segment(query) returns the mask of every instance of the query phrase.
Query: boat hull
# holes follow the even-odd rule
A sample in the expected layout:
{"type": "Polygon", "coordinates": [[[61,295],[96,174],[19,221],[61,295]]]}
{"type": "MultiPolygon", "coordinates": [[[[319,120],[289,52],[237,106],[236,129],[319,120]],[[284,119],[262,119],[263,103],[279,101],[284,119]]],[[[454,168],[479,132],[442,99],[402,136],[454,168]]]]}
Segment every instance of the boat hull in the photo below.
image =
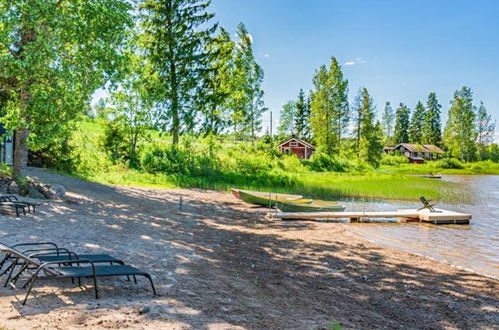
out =
{"type": "Polygon", "coordinates": [[[337,204],[328,205],[320,203],[324,205],[318,205],[313,202],[311,203],[305,203],[283,202],[278,202],[276,207],[283,212],[341,212],[345,210],[345,206],[337,204]]]}
{"type": "Polygon", "coordinates": [[[264,206],[275,206],[276,202],[287,200],[293,200],[297,202],[300,200],[303,202],[311,202],[311,200],[303,200],[301,195],[292,195],[272,193],[253,192],[251,191],[238,190],[237,193],[238,198],[242,200],[247,203],[264,206]]]}

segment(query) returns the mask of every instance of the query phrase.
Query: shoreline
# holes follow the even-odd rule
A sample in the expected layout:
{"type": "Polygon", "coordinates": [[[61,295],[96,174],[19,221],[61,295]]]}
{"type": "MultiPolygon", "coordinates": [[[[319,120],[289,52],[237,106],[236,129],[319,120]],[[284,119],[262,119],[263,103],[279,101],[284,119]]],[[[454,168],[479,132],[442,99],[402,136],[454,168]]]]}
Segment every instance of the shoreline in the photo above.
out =
{"type": "Polygon", "coordinates": [[[0,325],[12,329],[39,327],[43,329],[160,328],[184,329],[189,328],[237,329],[260,328],[279,329],[327,328],[331,322],[340,322],[344,328],[473,328],[492,328],[497,322],[499,281],[452,267],[443,263],[369,241],[340,223],[291,223],[271,221],[265,218],[265,210],[254,208],[236,200],[230,194],[196,189],[158,189],[101,185],[32,168],[31,173],[46,182],[58,182],[66,187],[72,203],[48,202],[40,206],[34,216],[19,219],[1,215],[0,241],[10,244],[21,241],[45,239],[55,241],[80,253],[108,253],[151,273],[160,296],[152,298],[145,282],[139,281],[138,285],[119,279],[100,280],[101,299],[93,300],[91,283],[85,282],[82,289],[70,283],[47,282],[36,286],[26,307],[19,306],[17,302],[24,292],[0,288],[0,325]],[[183,211],[177,210],[179,195],[184,199],[183,211]],[[151,308],[149,313],[141,314],[136,311],[145,306],[151,308]]]}

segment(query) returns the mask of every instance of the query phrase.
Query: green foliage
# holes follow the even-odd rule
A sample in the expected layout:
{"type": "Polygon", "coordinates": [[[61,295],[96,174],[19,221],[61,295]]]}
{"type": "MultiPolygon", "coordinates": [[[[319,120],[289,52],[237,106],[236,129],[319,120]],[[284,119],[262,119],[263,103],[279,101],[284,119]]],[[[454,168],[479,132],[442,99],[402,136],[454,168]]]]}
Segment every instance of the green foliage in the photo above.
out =
{"type": "Polygon", "coordinates": [[[161,111],[157,114],[163,128],[171,132],[174,144],[178,144],[180,134],[192,131],[195,125],[196,111],[194,105],[197,97],[201,92],[198,87],[205,77],[204,75],[209,66],[210,55],[205,46],[209,42],[217,26],[210,24],[213,14],[207,12],[210,2],[205,0],[144,0],[140,6],[142,20],[141,24],[143,32],[141,43],[150,70],[148,78],[150,94],[161,111]]]}
{"type": "Polygon", "coordinates": [[[449,110],[449,115],[444,134],[444,142],[450,153],[450,155],[464,161],[471,161],[475,158],[476,146],[475,142],[477,137],[475,120],[476,116],[473,104],[473,97],[471,89],[467,87],[464,87],[460,90],[455,92],[451,107],[449,110]]]}
{"type": "Polygon", "coordinates": [[[425,113],[425,108],[421,102],[418,102],[412,115],[410,123],[408,132],[409,136],[409,141],[413,143],[422,144],[422,129],[426,114],[425,113]]]}
{"type": "Polygon", "coordinates": [[[400,105],[396,112],[396,119],[394,135],[394,140],[395,144],[404,143],[409,143],[409,125],[410,111],[408,107],[401,102],[400,105]]]}
{"type": "Polygon", "coordinates": [[[385,144],[388,145],[394,144],[392,142],[393,139],[394,129],[395,114],[391,105],[390,102],[386,102],[384,110],[382,116],[382,125],[383,131],[385,138],[385,144]]]}
{"type": "Polygon", "coordinates": [[[14,156],[14,175],[24,175],[27,161],[28,140],[31,150],[38,151],[45,149],[50,145],[60,143],[69,137],[70,123],[87,109],[87,105],[94,91],[116,76],[116,69],[122,62],[122,43],[126,36],[126,31],[132,22],[129,12],[130,4],[125,0],[94,1],[18,0],[0,0],[1,13],[0,18],[0,83],[8,92],[9,97],[6,109],[6,116],[2,119],[9,129],[16,130],[16,137],[19,144],[14,156]]]}
{"type": "Polygon", "coordinates": [[[314,76],[313,81],[314,87],[311,93],[311,109],[310,122],[313,138],[321,149],[326,153],[330,155],[337,153],[340,149],[340,144],[342,140],[342,136],[348,125],[348,113],[349,109],[348,100],[348,81],[344,78],[339,64],[336,58],[332,57],[331,62],[328,69],[325,65],[321,66],[314,76]]]}
{"type": "Polygon", "coordinates": [[[480,105],[477,110],[476,119],[476,129],[477,139],[476,143],[477,145],[478,157],[481,161],[489,158],[488,148],[487,147],[493,144],[494,140],[495,126],[495,122],[492,118],[491,114],[488,114],[483,102],[480,102],[480,105]]]}
{"type": "Polygon", "coordinates": [[[300,89],[299,95],[295,105],[296,109],[294,126],[294,130],[297,137],[303,139],[310,139],[310,97],[306,98],[303,89],[300,89]]]}
{"type": "Polygon", "coordinates": [[[384,154],[380,162],[381,164],[386,165],[390,165],[397,166],[401,164],[405,164],[409,163],[409,159],[405,156],[396,155],[384,154]]]}
{"type": "Polygon", "coordinates": [[[295,119],[297,110],[297,106],[294,101],[290,101],[283,105],[280,115],[278,130],[278,134],[286,136],[290,136],[294,134],[296,130],[295,129],[295,119]]]}
{"type": "Polygon", "coordinates": [[[426,105],[426,111],[424,117],[424,121],[422,127],[422,142],[425,144],[430,144],[438,146],[442,146],[441,120],[440,112],[441,106],[438,102],[437,97],[435,93],[430,93],[426,105]]]}
{"type": "Polygon", "coordinates": [[[345,160],[339,159],[324,153],[316,152],[311,158],[310,160],[304,162],[311,170],[319,172],[325,172],[329,171],[334,172],[346,172],[353,168],[353,165],[349,162],[345,160]]]}
{"type": "Polygon", "coordinates": [[[465,167],[464,166],[458,159],[452,158],[444,158],[444,159],[437,161],[432,165],[436,168],[449,169],[462,169],[465,167]]]}

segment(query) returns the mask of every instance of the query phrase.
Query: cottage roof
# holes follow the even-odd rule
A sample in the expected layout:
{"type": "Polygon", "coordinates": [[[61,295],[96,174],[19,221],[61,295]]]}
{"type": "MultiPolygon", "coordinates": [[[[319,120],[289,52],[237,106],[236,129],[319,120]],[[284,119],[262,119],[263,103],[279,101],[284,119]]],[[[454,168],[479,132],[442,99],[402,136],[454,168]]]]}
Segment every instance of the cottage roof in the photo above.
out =
{"type": "Polygon", "coordinates": [[[278,147],[280,147],[289,142],[296,142],[305,146],[311,149],[315,149],[315,146],[311,145],[311,144],[304,141],[300,139],[296,138],[291,138],[280,144],[278,147]]]}
{"type": "Polygon", "coordinates": [[[402,146],[411,152],[421,152],[440,153],[444,153],[444,150],[434,145],[422,144],[401,143],[396,146],[392,149],[397,149],[401,146],[402,146]]]}

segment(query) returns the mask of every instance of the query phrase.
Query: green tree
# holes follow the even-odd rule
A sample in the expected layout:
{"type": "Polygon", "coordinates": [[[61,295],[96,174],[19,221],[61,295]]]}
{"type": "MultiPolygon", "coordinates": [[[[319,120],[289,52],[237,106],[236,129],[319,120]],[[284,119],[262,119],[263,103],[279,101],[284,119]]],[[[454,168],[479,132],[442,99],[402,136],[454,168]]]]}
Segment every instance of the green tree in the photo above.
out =
{"type": "Polygon", "coordinates": [[[464,161],[472,161],[476,151],[476,140],[477,136],[476,129],[476,118],[475,109],[472,103],[473,99],[472,90],[468,87],[463,87],[462,89],[455,92],[454,97],[449,110],[448,120],[444,132],[444,142],[449,151],[452,156],[459,158],[464,161]]]}
{"type": "Polygon", "coordinates": [[[412,115],[409,127],[409,141],[413,143],[422,144],[422,129],[425,117],[425,108],[422,102],[418,102],[412,115]]]}
{"type": "Polygon", "coordinates": [[[358,93],[355,99],[355,103],[353,112],[354,124],[355,146],[355,151],[358,157],[375,167],[379,167],[379,162],[382,154],[383,148],[382,142],[383,134],[380,122],[375,123],[375,108],[374,103],[366,88],[362,88],[358,93]]]}
{"type": "Polygon", "coordinates": [[[236,88],[233,78],[234,70],[235,44],[231,39],[229,34],[225,29],[221,28],[219,34],[209,42],[207,48],[210,54],[210,61],[209,68],[205,74],[203,94],[198,96],[198,108],[202,109],[202,113],[203,121],[201,125],[201,129],[206,136],[213,134],[219,134],[230,125],[231,114],[230,99],[234,93],[236,88]]]}
{"type": "Polygon", "coordinates": [[[264,75],[263,70],[257,62],[254,55],[251,36],[243,23],[240,23],[237,30],[239,41],[236,48],[235,67],[235,84],[238,88],[232,101],[233,109],[233,117],[234,129],[236,132],[238,128],[243,132],[249,133],[254,144],[256,133],[261,130],[262,120],[262,115],[266,110],[263,99],[264,94],[262,86],[264,75]]]}
{"type": "Polygon", "coordinates": [[[16,131],[13,176],[18,177],[25,177],[28,155],[28,144],[32,151],[63,144],[71,132],[69,124],[86,110],[93,93],[115,75],[117,66],[121,63],[122,44],[128,28],[132,23],[129,0],[92,1],[44,0],[0,0],[0,81],[9,94],[6,115],[2,120],[11,129],[16,131]]]}
{"type": "Polygon", "coordinates": [[[401,143],[409,143],[409,125],[410,111],[408,107],[401,102],[399,107],[396,111],[396,115],[394,135],[394,141],[396,144],[401,143]]]}
{"type": "Polygon", "coordinates": [[[332,57],[331,62],[328,68],[324,65],[319,68],[313,79],[313,83],[314,87],[311,93],[311,112],[310,119],[313,136],[318,144],[327,154],[332,155],[340,150],[341,141],[343,134],[347,128],[349,119],[348,90],[348,81],[344,78],[339,64],[336,58],[332,57]]]}
{"type": "Polygon", "coordinates": [[[287,136],[291,135],[295,133],[295,117],[297,109],[296,102],[290,101],[284,105],[281,111],[280,115],[278,131],[278,135],[287,136]]]}
{"type": "Polygon", "coordinates": [[[441,120],[441,106],[438,101],[437,97],[435,93],[430,93],[426,105],[426,110],[422,130],[422,142],[425,144],[430,144],[438,146],[442,146],[441,120]]]}
{"type": "Polygon", "coordinates": [[[143,79],[144,75],[142,63],[142,59],[138,56],[133,56],[131,67],[132,69],[124,80],[116,90],[112,92],[108,100],[105,110],[107,121],[104,127],[104,135],[103,144],[105,149],[110,152],[113,160],[123,159],[128,161],[130,167],[136,167],[139,163],[139,145],[149,137],[149,131],[152,125],[153,105],[146,90],[146,85],[143,79]]]}
{"type": "Polygon", "coordinates": [[[385,138],[385,143],[388,145],[392,143],[394,130],[395,118],[395,114],[391,105],[390,102],[386,102],[384,110],[382,116],[382,128],[385,138]]]}
{"type": "Polygon", "coordinates": [[[480,102],[480,105],[477,110],[476,119],[477,146],[479,159],[483,160],[487,158],[487,154],[488,146],[494,143],[495,126],[495,122],[493,119],[491,114],[488,114],[483,102],[480,102]]]}
{"type": "Polygon", "coordinates": [[[295,132],[298,137],[304,139],[310,139],[310,129],[309,125],[310,117],[310,98],[306,98],[303,89],[300,89],[296,103],[296,107],[295,120],[294,124],[295,126],[295,132]]]}
{"type": "Polygon", "coordinates": [[[150,93],[159,109],[158,116],[162,128],[172,133],[173,145],[179,144],[179,137],[182,133],[192,131],[196,123],[196,117],[195,100],[203,94],[199,87],[204,86],[202,82],[209,67],[210,54],[206,47],[218,27],[209,23],[215,14],[206,12],[211,2],[207,0],[144,0],[140,6],[142,17],[142,27],[143,33],[141,42],[144,53],[151,69],[149,79],[150,93]]]}

